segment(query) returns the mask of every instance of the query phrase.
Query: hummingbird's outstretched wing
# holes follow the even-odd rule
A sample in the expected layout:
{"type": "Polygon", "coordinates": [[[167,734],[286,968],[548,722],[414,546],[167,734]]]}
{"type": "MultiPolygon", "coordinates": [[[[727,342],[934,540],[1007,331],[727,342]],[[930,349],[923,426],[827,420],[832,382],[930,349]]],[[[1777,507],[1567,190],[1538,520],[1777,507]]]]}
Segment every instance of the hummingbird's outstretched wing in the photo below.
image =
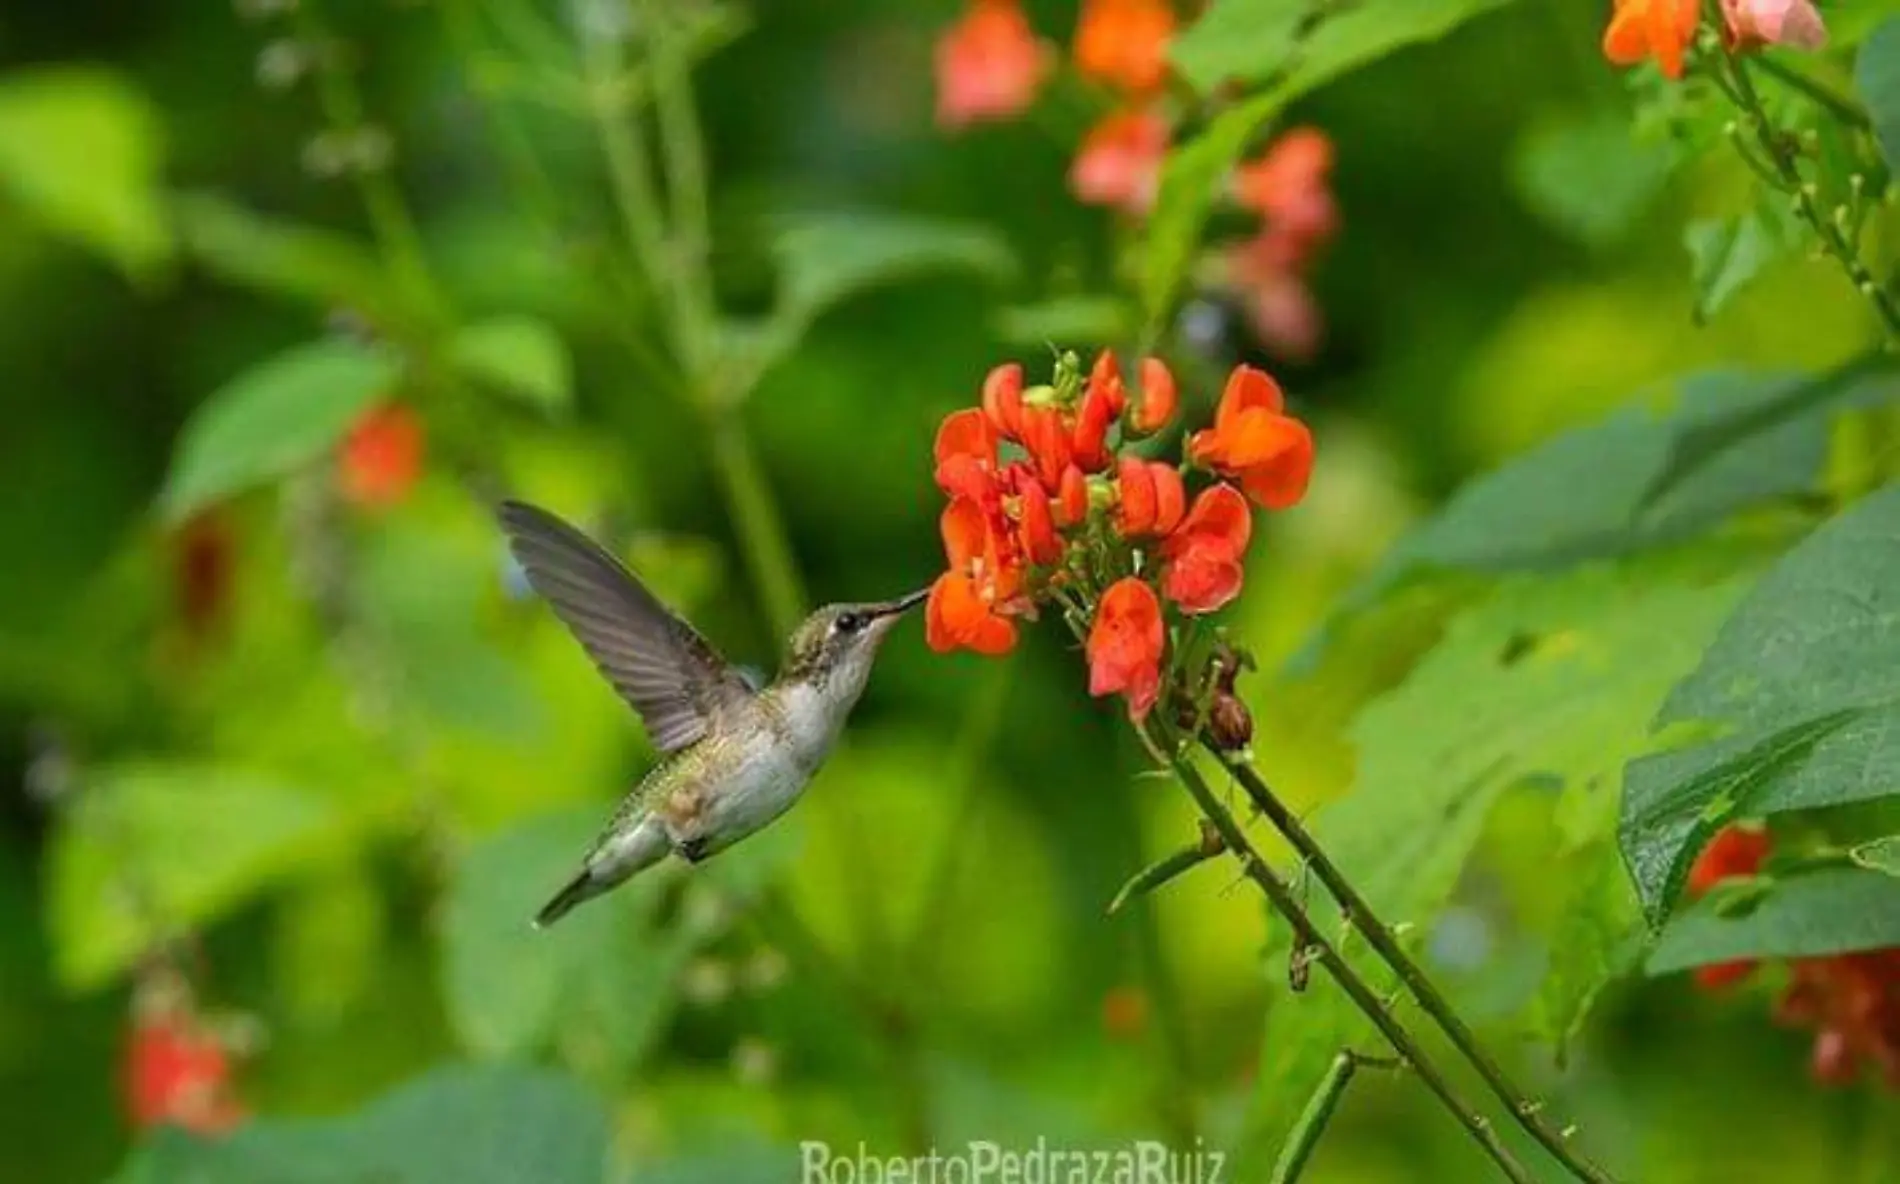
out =
{"type": "Polygon", "coordinates": [[[687,623],[669,611],[624,565],[574,527],[544,510],[509,500],[499,507],[500,520],[531,585],[549,602],[604,675],[643,719],[652,744],[663,754],[682,749],[704,736],[714,718],[751,700],[753,691],[735,670],[687,623]]]}

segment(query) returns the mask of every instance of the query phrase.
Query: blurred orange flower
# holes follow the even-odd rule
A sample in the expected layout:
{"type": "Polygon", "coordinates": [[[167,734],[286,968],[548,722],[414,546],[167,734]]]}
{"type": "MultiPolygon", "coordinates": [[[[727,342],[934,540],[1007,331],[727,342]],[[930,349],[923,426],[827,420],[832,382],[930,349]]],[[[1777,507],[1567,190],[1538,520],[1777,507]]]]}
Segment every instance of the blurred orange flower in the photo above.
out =
{"type": "Polygon", "coordinates": [[[1079,19],[1074,44],[1077,67],[1083,74],[1139,94],[1158,89],[1167,76],[1167,50],[1176,26],[1176,17],[1166,0],[1086,0],[1079,19]]]}
{"type": "Polygon", "coordinates": [[[937,121],[941,127],[954,130],[977,122],[1008,120],[1027,110],[1055,62],[1052,47],[1036,37],[1017,0],[975,0],[962,18],[941,36],[936,47],[937,121]]]}
{"type": "Polygon", "coordinates": [[[356,421],[341,445],[337,459],[337,479],[344,499],[360,507],[371,509],[385,508],[402,502],[421,474],[426,449],[423,422],[413,409],[402,403],[387,403],[371,408],[356,421]]]}
{"type": "Polygon", "coordinates": [[[1157,190],[1161,162],[1168,146],[1169,130],[1166,119],[1150,109],[1123,110],[1106,116],[1086,134],[1069,172],[1069,187],[1077,199],[1087,204],[1107,206],[1138,216],[1146,213],[1152,206],[1157,190]]]}

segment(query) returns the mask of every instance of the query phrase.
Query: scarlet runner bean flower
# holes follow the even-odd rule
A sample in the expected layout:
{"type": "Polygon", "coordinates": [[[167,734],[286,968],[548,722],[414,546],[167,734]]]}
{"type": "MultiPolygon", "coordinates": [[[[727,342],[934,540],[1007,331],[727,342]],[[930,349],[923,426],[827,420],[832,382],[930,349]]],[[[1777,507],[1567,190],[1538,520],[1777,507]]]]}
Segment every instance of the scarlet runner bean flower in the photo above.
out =
{"type": "Polygon", "coordinates": [[[1654,56],[1665,76],[1674,79],[1682,78],[1685,52],[1693,39],[1698,20],[1700,0],[1616,0],[1614,11],[1603,39],[1603,52],[1611,63],[1629,67],[1654,56]]]}
{"type": "Polygon", "coordinates": [[[1158,189],[1160,169],[1170,141],[1167,119],[1152,109],[1131,109],[1110,113],[1087,132],[1071,166],[1068,179],[1071,192],[1082,203],[1113,208],[1135,217],[1145,215],[1153,205],[1158,189]]]}
{"type": "Polygon", "coordinates": [[[125,1059],[126,1107],[133,1128],[140,1130],[165,1124],[204,1134],[215,1134],[230,1130],[244,1120],[244,1111],[231,1094],[232,1063],[223,1041],[194,1014],[188,987],[172,974],[162,972],[141,983],[134,997],[132,1026],[125,1059]]]}
{"type": "Polygon", "coordinates": [[[927,612],[927,640],[939,652],[964,648],[991,655],[1007,653],[1018,641],[1018,621],[1052,605],[1086,638],[1091,694],[1122,694],[1132,717],[1140,721],[1155,706],[1168,676],[1171,618],[1191,635],[1195,618],[1229,604],[1241,592],[1252,512],[1242,487],[1261,491],[1256,500],[1278,509],[1292,504],[1304,490],[1312,458],[1311,434],[1286,412],[1279,389],[1264,372],[1241,367],[1231,376],[1214,429],[1191,436],[1188,451],[1201,469],[1199,490],[1189,497],[1189,468],[1135,452],[1136,441],[1167,430],[1179,407],[1175,379],[1163,361],[1146,357],[1138,363],[1139,388],[1131,395],[1114,354],[1103,350],[1085,375],[1075,355],[1061,357],[1050,384],[1027,387],[1020,365],[993,368],[982,384],[980,405],[954,411],[942,421],[933,455],[936,481],[949,499],[940,524],[948,568],[933,587],[927,612]]]}
{"type": "MultiPolygon", "coordinates": [[[[1865,1068],[1872,1068],[1889,1088],[1900,1089],[1900,950],[1892,948],[1789,959],[1789,982],[1776,1003],[1775,1018],[1783,1024],[1815,1029],[1810,1068],[1817,1082],[1833,1085],[1851,1084],[1865,1068]]],[[[1759,874],[1773,846],[1769,832],[1758,827],[1731,825],[1718,832],[1693,863],[1686,886],[1690,896],[1700,896],[1733,879],[1759,874]]],[[[1721,990],[1748,978],[1758,965],[1757,960],[1743,959],[1698,967],[1695,982],[1704,989],[1721,990]]]]}
{"type": "Polygon", "coordinates": [[[1028,110],[1055,62],[1052,47],[1036,37],[1016,0],[975,0],[961,19],[944,34],[936,46],[937,123],[952,131],[978,122],[1008,120],[1028,110]]]}
{"type": "Polygon", "coordinates": [[[1077,67],[1082,74],[1138,94],[1153,91],[1165,81],[1167,70],[1167,52],[1177,21],[1167,0],[1086,0],[1080,16],[1074,43],[1077,67]]]}
{"type": "Polygon", "coordinates": [[[1809,0],[1721,0],[1726,35],[1733,48],[1752,49],[1768,45],[1782,45],[1805,50],[1819,50],[1827,45],[1827,32],[1819,12],[1809,0]]]}
{"type": "Polygon", "coordinates": [[[343,442],[337,457],[337,480],[345,500],[365,509],[384,509],[402,502],[421,474],[426,447],[423,423],[415,411],[402,403],[387,403],[372,408],[357,420],[343,442]]]}

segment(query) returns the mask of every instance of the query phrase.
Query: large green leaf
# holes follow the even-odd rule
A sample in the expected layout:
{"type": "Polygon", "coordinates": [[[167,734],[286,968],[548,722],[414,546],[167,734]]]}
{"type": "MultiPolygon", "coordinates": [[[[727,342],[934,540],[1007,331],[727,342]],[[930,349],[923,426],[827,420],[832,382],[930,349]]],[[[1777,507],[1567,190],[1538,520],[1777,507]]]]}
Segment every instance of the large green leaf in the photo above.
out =
{"type": "Polygon", "coordinates": [[[1672,496],[1678,487],[1697,478],[1712,466],[1725,465],[1738,477],[1761,462],[1753,450],[1795,421],[1810,421],[1806,434],[1810,440],[1820,431],[1820,420],[1828,414],[1847,409],[1886,403],[1900,396],[1900,375],[1890,357],[1873,355],[1826,373],[1763,387],[1755,396],[1709,402],[1700,415],[1680,425],[1669,442],[1666,459],[1642,494],[1641,505],[1644,510],[1672,496]],[[1738,449],[1748,450],[1746,458],[1730,460],[1727,455],[1738,449]]]}
{"type": "Polygon", "coordinates": [[[1251,82],[1283,77],[1286,102],[1338,76],[1411,44],[1437,39],[1477,15],[1502,5],[1508,0],[1358,0],[1352,3],[1331,3],[1327,0],[1217,0],[1172,46],[1169,54],[1181,76],[1199,90],[1208,91],[1228,81],[1251,82]],[[1313,19],[1311,31],[1303,38],[1297,36],[1301,24],[1313,19]]]}
{"type": "Polygon", "coordinates": [[[1612,837],[1605,836],[1555,859],[1550,874],[1564,888],[1560,919],[1549,939],[1545,971],[1529,1009],[1530,1026],[1536,1035],[1550,1042],[1562,1056],[1605,986],[1637,968],[1648,941],[1638,903],[1612,837]]]}
{"type": "Polygon", "coordinates": [[[105,256],[136,277],[147,273],[167,261],[172,249],[159,183],[163,139],[158,114],[149,100],[121,75],[97,68],[64,66],[16,72],[0,78],[0,187],[43,225],[105,256]]]}
{"type": "Polygon", "coordinates": [[[288,474],[320,456],[343,437],[352,423],[377,397],[389,395],[399,373],[398,361],[391,355],[343,339],[318,341],[292,349],[235,377],[200,406],[183,429],[160,500],[161,514],[176,522],[213,502],[256,484],[288,474]]]}
{"type": "Polygon", "coordinates": [[[104,769],[89,778],[78,807],[62,816],[51,843],[47,903],[56,967],[62,980],[74,988],[96,987],[135,962],[153,942],[204,923],[320,857],[336,836],[337,815],[322,799],[270,775],[216,766],[137,764],[104,769]]]}
{"type": "Polygon", "coordinates": [[[1725,818],[1828,806],[1888,796],[1900,786],[1900,628],[1900,487],[1871,496],[1788,552],[1765,576],[1719,632],[1694,671],[1672,690],[1655,723],[1725,730],[1719,738],[1636,762],[1627,770],[1621,842],[1651,922],[1658,925],[1677,895],[1695,852],[1725,818]]]}
{"type": "Polygon", "coordinates": [[[1463,487],[1439,513],[1414,530],[1346,600],[1360,606],[1416,572],[1435,569],[1501,571],[1563,567],[1587,559],[1617,556],[1685,539],[1749,506],[1813,489],[1828,455],[1828,425],[1820,412],[1886,395],[1896,381],[1892,374],[1855,370],[1818,379],[1713,372],[1684,381],[1678,408],[1663,415],[1638,407],[1625,408],[1599,424],[1566,433],[1463,487]],[[1748,431],[1735,430],[1744,421],[1756,424],[1748,431]],[[1784,410],[1798,402],[1803,414],[1784,410]]]}
{"type": "Polygon", "coordinates": [[[376,322],[402,324],[413,314],[370,247],[329,229],[265,217],[215,194],[188,194],[176,200],[173,211],[183,249],[191,259],[225,281],[265,294],[307,302],[327,311],[339,308],[356,310],[376,322]]]}
{"type": "Polygon", "coordinates": [[[1855,65],[1855,79],[1861,98],[1873,120],[1877,140],[1890,171],[1900,173],[1900,16],[1889,16],[1876,26],[1860,48],[1855,65]]]}
{"type": "Polygon", "coordinates": [[[1675,679],[1689,669],[1748,583],[1746,577],[1701,578],[1686,564],[1583,568],[1555,578],[1516,577],[1452,622],[1443,640],[1400,685],[1363,710],[1351,731],[1360,754],[1355,790],[1320,813],[1316,827],[1336,859],[1385,917],[1426,923],[1451,891],[1494,803],[1506,790],[1532,782],[1561,782],[1560,812],[1570,842],[1580,846],[1610,831],[1614,821],[1616,774],[1628,756],[1646,746],[1648,722],[1675,679]]]}
{"type": "Polygon", "coordinates": [[[1434,39],[1507,0],[1367,0],[1326,9],[1310,20],[1313,4],[1281,0],[1223,0],[1210,8],[1172,47],[1171,56],[1182,77],[1203,91],[1230,79],[1269,82],[1264,89],[1214,119],[1198,136],[1171,152],[1164,165],[1155,208],[1150,214],[1140,290],[1147,319],[1156,323],[1165,316],[1187,274],[1208,216],[1221,192],[1225,176],[1246,151],[1258,131],[1293,100],[1347,72],[1405,46],[1434,39]]]}
{"type": "Polygon", "coordinates": [[[483,1058],[526,1057],[554,1043],[595,1066],[624,1071],[647,1047],[672,1007],[677,975],[698,939],[688,928],[657,928],[652,916],[664,870],[653,869],[609,895],[586,904],[546,931],[532,929],[528,919],[577,869],[589,843],[606,820],[606,810],[592,807],[534,819],[476,844],[459,860],[447,905],[442,936],[443,980],[451,1024],[467,1050],[483,1058]]]}
{"type": "Polygon", "coordinates": [[[472,324],[458,331],[449,343],[449,360],[460,372],[498,391],[511,396],[550,414],[566,410],[572,402],[572,365],[564,342],[551,326],[536,317],[502,316],[472,324]]]}
{"type": "Polygon", "coordinates": [[[1900,879],[1857,868],[1833,868],[1776,882],[1756,906],[1737,915],[1725,915],[1718,897],[1702,900],[1670,921],[1646,965],[1650,974],[1662,974],[1709,963],[1749,958],[1815,956],[1900,946],[1900,879]]]}
{"type": "Polygon", "coordinates": [[[609,1127],[600,1106],[570,1080],[542,1072],[451,1067],[437,1070],[390,1093],[350,1116],[323,1120],[258,1120],[220,1141],[204,1142],[180,1132],[164,1129],[138,1150],[116,1179],[116,1184],[427,1184],[601,1184],[606,1175],[609,1127]]]}
{"type": "Polygon", "coordinates": [[[783,219],[772,247],[780,272],[779,302],[784,313],[804,322],[814,318],[833,305],[870,290],[923,275],[962,271],[1000,284],[1014,278],[1017,263],[1006,244],[989,227],[892,213],[808,213],[783,219]]]}

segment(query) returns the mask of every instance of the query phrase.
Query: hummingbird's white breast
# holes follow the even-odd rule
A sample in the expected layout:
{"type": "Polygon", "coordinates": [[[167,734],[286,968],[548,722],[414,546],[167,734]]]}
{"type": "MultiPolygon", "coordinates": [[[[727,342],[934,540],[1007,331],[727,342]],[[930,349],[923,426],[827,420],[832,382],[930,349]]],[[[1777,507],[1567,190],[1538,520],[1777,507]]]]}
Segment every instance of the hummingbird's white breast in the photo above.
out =
{"type": "Polygon", "coordinates": [[[748,722],[729,743],[734,745],[730,763],[719,777],[680,790],[660,811],[676,844],[701,839],[708,854],[724,848],[753,833],[785,813],[797,800],[833,745],[845,712],[835,711],[823,692],[805,683],[777,684],[760,695],[753,706],[760,718],[748,722]]]}

